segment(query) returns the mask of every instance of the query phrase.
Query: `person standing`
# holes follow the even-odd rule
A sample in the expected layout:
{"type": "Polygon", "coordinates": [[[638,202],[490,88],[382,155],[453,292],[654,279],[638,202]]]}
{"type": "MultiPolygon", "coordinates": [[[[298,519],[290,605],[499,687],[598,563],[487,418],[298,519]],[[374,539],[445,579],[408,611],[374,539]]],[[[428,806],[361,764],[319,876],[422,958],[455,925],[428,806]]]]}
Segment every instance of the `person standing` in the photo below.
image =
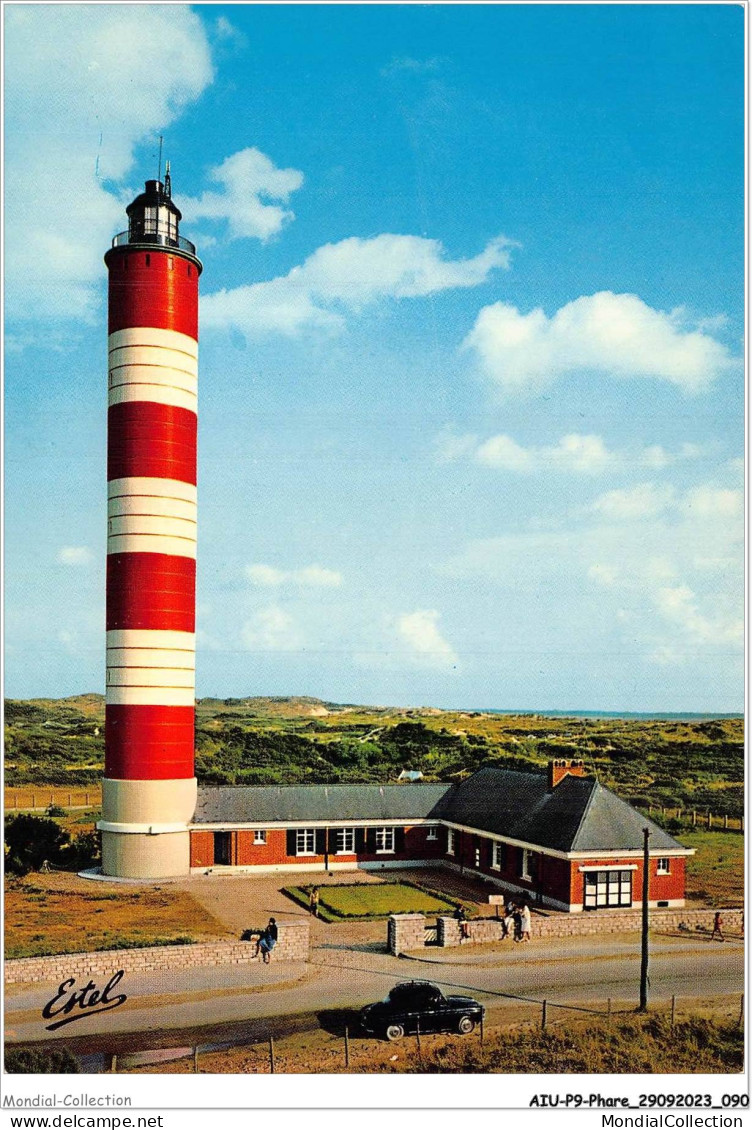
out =
{"type": "Polygon", "coordinates": [[[310,912],[314,917],[318,918],[318,913],[320,897],[319,887],[315,886],[311,888],[309,896],[309,908],[310,912]]]}
{"type": "Polygon", "coordinates": [[[520,914],[520,940],[529,942],[531,938],[531,914],[529,906],[526,902],[522,907],[520,914]]]}
{"type": "Polygon", "coordinates": [[[514,903],[510,900],[507,904],[505,910],[505,915],[502,921],[503,923],[503,938],[505,939],[510,936],[514,936],[514,929],[515,925],[514,912],[515,908],[514,903]]]}
{"type": "Polygon", "coordinates": [[[712,933],[711,936],[711,940],[717,937],[722,942],[725,940],[723,934],[722,929],[724,922],[720,910],[715,913],[712,933]]]}

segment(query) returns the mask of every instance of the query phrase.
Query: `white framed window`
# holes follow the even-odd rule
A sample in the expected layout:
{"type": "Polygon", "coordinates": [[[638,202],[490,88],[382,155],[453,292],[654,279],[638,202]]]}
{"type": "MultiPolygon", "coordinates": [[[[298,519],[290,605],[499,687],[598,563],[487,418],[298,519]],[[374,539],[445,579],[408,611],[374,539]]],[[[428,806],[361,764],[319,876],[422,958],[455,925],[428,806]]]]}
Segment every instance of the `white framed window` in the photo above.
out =
{"type": "Polygon", "coordinates": [[[354,854],[355,848],[354,844],[355,832],[354,828],[343,828],[336,830],[335,839],[335,849],[337,854],[354,854]]]}
{"type": "Polygon", "coordinates": [[[584,878],[584,906],[585,910],[611,906],[632,906],[632,872],[628,870],[621,870],[615,869],[608,871],[585,871],[584,878]]]}
{"type": "Polygon", "coordinates": [[[254,845],[265,845],[267,841],[267,835],[266,830],[258,829],[254,829],[254,839],[253,841],[254,845]]]}
{"type": "Polygon", "coordinates": [[[523,848],[521,855],[520,877],[527,880],[531,880],[530,865],[530,852],[526,849],[523,848]]]}
{"type": "Polygon", "coordinates": [[[501,871],[503,854],[503,845],[498,842],[493,842],[492,851],[492,868],[501,871]]]}
{"type": "Polygon", "coordinates": [[[659,875],[666,875],[670,874],[670,858],[658,858],[656,872],[659,875]]]}
{"type": "Polygon", "coordinates": [[[394,853],[394,828],[377,828],[375,832],[376,853],[394,853]]]}
{"type": "Polygon", "coordinates": [[[315,855],[315,829],[298,829],[296,832],[296,855],[315,855]]]}
{"type": "Polygon", "coordinates": [[[455,831],[452,829],[447,829],[447,854],[452,855],[455,853],[455,831]]]}
{"type": "Polygon", "coordinates": [[[429,825],[426,830],[426,840],[438,840],[438,825],[429,825]]]}

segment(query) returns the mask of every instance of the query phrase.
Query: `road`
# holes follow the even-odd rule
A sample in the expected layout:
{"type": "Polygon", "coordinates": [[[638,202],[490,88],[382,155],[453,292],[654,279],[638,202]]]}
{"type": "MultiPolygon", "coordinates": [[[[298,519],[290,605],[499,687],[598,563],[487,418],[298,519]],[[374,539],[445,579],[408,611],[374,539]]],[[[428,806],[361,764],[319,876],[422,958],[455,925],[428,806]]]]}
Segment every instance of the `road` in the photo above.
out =
{"type": "MultiPolygon", "coordinates": [[[[127,992],[127,1001],[113,1012],[86,1014],[55,1032],[47,1032],[40,1012],[58,986],[10,986],[6,995],[6,1040],[15,1043],[60,1041],[76,1052],[117,1051],[197,1044],[249,1042],[334,1023],[369,1001],[380,999],[396,981],[416,978],[437,981],[445,991],[474,995],[486,1005],[489,1024],[500,1023],[519,998],[603,1008],[608,997],[626,1007],[637,1003],[639,978],[639,938],[635,934],[531,944],[469,954],[427,949],[425,958],[396,958],[367,944],[358,949],[323,944],[313,950],[310,965],[292,964],[202,967],[165,976],[156,974],[126,975],[117,990],[127,992]]],[[[657,937],[651,941],[650,1002],[667,1001],[674,993],[682,1002],[744,992],[744,954],[742,942],[712,943],[706,938],[657,937]]],[[[117,968],[117,954],[113,953],[113,973],[117,968]]]]}

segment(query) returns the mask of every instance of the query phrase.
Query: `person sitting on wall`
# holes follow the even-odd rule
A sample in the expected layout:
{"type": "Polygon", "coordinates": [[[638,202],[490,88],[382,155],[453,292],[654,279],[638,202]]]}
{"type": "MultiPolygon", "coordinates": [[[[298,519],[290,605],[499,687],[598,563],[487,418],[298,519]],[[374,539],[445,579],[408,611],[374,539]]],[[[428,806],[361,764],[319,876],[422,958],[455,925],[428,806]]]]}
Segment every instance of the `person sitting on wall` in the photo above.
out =
{"type": "Polygon", "coordinates": [[[455,918],[458,920],[460,932],[460,941],[469,939],[469,925],[467,919],[467,913],[464,905],[458,904],[455,914],[455,918]]]}
{"type": "Polygon", "coordinates": [[[514,926],[514,942],[520,942],[522,935],[522,907],[518,904],[514,904],[512,915],[514,926]]]}
{"type": "Polygon", "coordinates": [[[261,953],[264,963],[269,963],[270,959],[270,955],[278,939],[278,929],[275,918],[271,917],[267,926],[259,939],[258,947],[261,953]]]}
{"type": "Polygon", "coordinates": [[[502,920],[503,933],[502,938],[504,939],[514,935],[515,921],[514,917],[515,905],[512,900],[509,900],[506,906],[504,918],[502,920]]]}

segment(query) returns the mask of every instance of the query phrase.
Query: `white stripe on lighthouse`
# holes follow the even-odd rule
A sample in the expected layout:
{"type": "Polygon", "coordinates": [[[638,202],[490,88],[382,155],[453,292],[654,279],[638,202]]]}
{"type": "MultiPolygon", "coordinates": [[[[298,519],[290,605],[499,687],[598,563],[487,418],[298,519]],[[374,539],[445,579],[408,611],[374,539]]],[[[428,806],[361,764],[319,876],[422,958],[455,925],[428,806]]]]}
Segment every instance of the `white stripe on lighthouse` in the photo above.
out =
{"type": "Polygon", "coordinates": [[[118,648],[111,647],[107,649],[106,662],[108,669],[119,668],[150,668],[171,669],[180,668],[193,670],[195,663],[195,651],[184,650],[128,647],[118,648]]]}
{"type": "Polygon", "coordinates": [[[136,476],[110,480],[108,484],[108,497],[111,501],[116,498],[127,496],[137,496],[182,499],[195,504],[197,500],[197,489],[195,485],[179,480],[165,478],[141,477],[136,476]]]}
{"type": "Polygon", "coordinates": [[[195,486],[175,480],[146,477],[130,477],[111,481],[108,485],[108,553],[137,552],[155,552],[195,558],[197,549],[197,494],[195,486]]]}
{"type": "Polygon", "coordinates": [[[192,539],[175,533],[161,535],[145,533],[136,533],[114,534],[108,536],[107,547],[107,554],[118,554],[131,552],[148,553],[156,553],[191,558],[195,559],[197,555],[197,545],[195,535],[192,539]]]}
{"type": "Polygon", "coordinates": [[[195,687],[195,672],[193,668],[159,667],[115,667],[107,666],[107,687],[115,687],[168,688],[166,689],[195,687]]]}
{"type": "Polygon", "coordinates": [[[183,706],[195,704],[195,633],[164,630],[120,629],[107,631],[107,676],[106,701],[110,704],[183,706]]]}
{"type": "Polygon", "coordinates": [[[181,499],[151,495],[121,495],[108,500],[108,518],[118,518],[128,515],[161,516],[192,521],[195,525],[197,508],[195,501],[191,502],[181,499]]]}
{"type": "Polygon", "coordinates": [[[197,412],[198,344],[193,338],[175,331],[145,327],[134,327],[117,331],[109,336],[108,404],[112,405],[132,401],[149,401],[181,407],[197,412]]]}
{"type": "Polygon", "coordinates": [[[108,347],[111,352],[115,350],[141,346],[150,346],[166,349],[171,349],[190,358],[196,359],[198,355],[198,342],[194,338],[176,331],[152,327],[137,327],[125,328],[111,333],[108,338],[108,347]]]}
{"type": "Polygon", "coordinates": [[[167,630],[145,629],[114,629],[106,632],[106,645],[108,649],[135,648],[163,649],[195,652],[196,640],[195,633],[167,630]]]}
{"type": "Polygon", "coordinates": [[[159,687],[145,685],[135,686],[108,685],[106,691],[106,705],[148,705],[171,706],[195,706],[195,693],[193,687],[159,687]]]}

